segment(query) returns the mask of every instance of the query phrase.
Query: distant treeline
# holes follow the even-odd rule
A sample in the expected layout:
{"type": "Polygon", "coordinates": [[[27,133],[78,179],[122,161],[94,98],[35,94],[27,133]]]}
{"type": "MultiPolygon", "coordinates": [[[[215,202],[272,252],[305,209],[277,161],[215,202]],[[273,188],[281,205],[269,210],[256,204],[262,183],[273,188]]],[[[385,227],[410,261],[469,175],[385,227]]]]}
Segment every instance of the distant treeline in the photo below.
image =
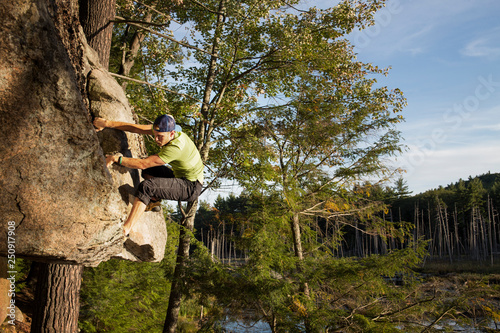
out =
{"type": "Polygon", "coordinates": [[[500,247],[500,221],[499,217],[500,201],[500,174],[487,173],[467,180],[460,180],[453,184],[424,192],[413,196],[395,198],[389,202],[391,206],[389,218],[393,219],[411,222],[414,226],[414,238],[429,240],[429,255],[433,258],[447,258],[451,261],[462,258],[493,262],[495,255],[499,255],[500,247]]]}
{"type": "MultiPolygon", "coordinates": [[[[417,195],[411,195],[404,181],[400,179],[392,186],[372,186],[370,192],[370,200],[383,202],[387,207],[375,217],[388,223],[379,223],[377,229],[367,229],[363,220],[353,215],[347,222],[345,217],[340,220],[316,217],[307,224],[315,238],[336,239],[335,245],[329,248],[335,256],[342,257],[358,256],[363,257],[374,254],[385,254],[394,249],[401,249],[410,246],[416,247],[419,242],[428,242],[428,259],[446,259],[452,262],[463,259],[470,259],[493,263],[495,256],[500,255],[500,174],[487,173],[483,175],[456,182],[445,187],[441,186],[417,195]],[[398,229],[399,237],[394,237],[394,229],[398,229]]],[[[227,261],[246,257],[246,251],[240,237],[245,233],[246,227],[244,222],[257,208],[247,195],[218,198],[214,208],[202,203],[196,222],[196,236],[210,250],[214,257],[227,261]]]]}

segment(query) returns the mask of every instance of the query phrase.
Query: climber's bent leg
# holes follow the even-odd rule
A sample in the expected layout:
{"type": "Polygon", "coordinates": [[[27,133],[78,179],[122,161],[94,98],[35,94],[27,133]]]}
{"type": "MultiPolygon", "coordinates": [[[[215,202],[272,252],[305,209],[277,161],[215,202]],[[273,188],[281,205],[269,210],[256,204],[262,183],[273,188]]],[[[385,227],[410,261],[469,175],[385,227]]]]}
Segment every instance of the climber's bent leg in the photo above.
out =
{"type": "Polygon", "coordinates": [[[133,204],[132,208],[126,221],[124,225],[124,235],[128,235],[135,224],[140,217],[144,212],[146,208],[146,204],[144,204],[140,199],[136,198],[133,204]]]}
{"type": "Polygon", "coordinates": [[[202,189],[202,184],[197,181],[193,182],[185,179],[171,178],[153,178],[144,180],[139,186],[133,206],[131,211],[124,226],[125,235],[127,235],[144,212],[146,208],[153,198],[160,200],[162,199],[179,201],[192,201],[198,198],[202,189]]]}

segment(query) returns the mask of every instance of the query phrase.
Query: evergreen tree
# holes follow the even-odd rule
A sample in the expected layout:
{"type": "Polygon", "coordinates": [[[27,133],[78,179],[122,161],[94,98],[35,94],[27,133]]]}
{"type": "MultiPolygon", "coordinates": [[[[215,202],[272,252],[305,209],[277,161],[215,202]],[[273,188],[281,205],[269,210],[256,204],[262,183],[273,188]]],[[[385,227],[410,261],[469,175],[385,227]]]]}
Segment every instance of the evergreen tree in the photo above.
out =
{"type": "MultiPolygon", "coordinates": [[[[332,256],[333,248],[339,245],[324,240],[319,229],[304,232],[306,254],[302,263],[291,250],[294,243],[287,220],[282,218],[287,210],[275,197],[252,197],[254,206],[246,212],[245,231],[239,235],[238,247],[248,249],[248,258],[243,266],[226,266],[210,259],[208,253],[200,253],[190,266],[191,277],[196,281],[194,285],[203,303],[212,305],[211,318],[204,323],[203,331],[211,331],[218,320],[224,319],[225,310],[229,311],[232,317],[244,321],[246,316],[249,327],[258,317],[267,322],[273,332],[285,331],[294,332],[302,332],[307,322],[307,331],[322,331],[340,329],[351,332],[363,332],[369,328],[374,331],[386,332],[390,330],[392,325],[387,322],[404,315],[396,311],[379,322],[374,319],[381,315],[381,309],[375,300],[381,294],[385,295],[385,306],[393,308],[402,307],[404,291],[393,288],[383,277],[400,274],[417,263],[424,250],[424,244],[417,248],[409,248],[403,251],[396,251],[387,256],[374,256],[363,258],[336,258],[332,256]],[[306,280],[311,291],[308,297],[304,293],[303,284],[306,280]],[[256,314],[253,318],[247,318],[249,310],[256,314]],[[301,271],[296,269],[301,264],[301,271]]],[[[230,205],[221,205],[217,213],[223,216],[232,212],[230,205]]]]}
{"type": "MultiPolygon", "coordinates": [[[[283,99],[276,111],[283,113],[288,109],[302,113],[310,130],[318,129],[318,135],[327,118],[321,119],[322,123],[314,123],[314,116],[307,120],[307,113],[314,114],[314,108],[339,108],[335,115],[341,123],[344,116],[354,127],[336,137],[338,141],[355,142],[378,128],[402,120],[396,116],[390,117],[390,111],[398,112],[404,103],[398,91],[390,92],[383,88],[372,91],[373,80],[364,79],[365,75],[385,72],[371,65],[356,62],[351,47],[344,37],[356,27],[363,27],[372,22],[375,11],[383,5],[384,1],[343,1],[335,7],[323,10],[313,8],[303,11],[295,8],[296,1],[285,3],[273,0],[259,1],[254,0],[236,3],[224,0],[192,1],[172,7],[170,15],[180,24],[191,30],[191,35],[184,41],[178,41],[189,58],[185,65],[163,67],[168,63],[151,61],[144,66],[157,75],[155,84],[161,85],[165,79],[170,85],[154,92],[164,102],[168,98],[168,106],[157,112],[171,111],[186,132],[192,135],[204,161],[213,172],[208,180],[224,172],[224,165],[247,164],[249,154],[240,138],[246,137],[252,141],[245,130],[252,119],[272,108],[259,107],[259,97],[265,101],[283,99]],[[374,117],[368,123],[367,113],[374,117]],[[294,104],[287,108],[291,98],[294,104]],[[313,104],[315,95],[319,98],[313,104]]],[[[354,175],[378,169],[378,151],[395,145],[397,134],[392,130],[377,142],[382,146],[371,145],[370,149],[346,149],[330,156],[323,154],[329,160],[344,158],[354,162],[356,155],[363,163],[352,165],[354,175]]],[[[179,275],[189,252],[189,233],[192,229],[197,202],[193,202],[183,224],[188,232],[179,242],[179,275]]],[[[175,294],[176,301],[170,299],[165,332],[174,332],[181,294],[175,294]]],[[[148,32],[160,36],[152,27],[156,25],[153,19],[148,25],[148,32]]],[[[156,107],[157,97],[149,99],[152,110],[156,107]]],[[[151,55],[156,51],[144,48],[143,53],[151,55]]],[[[300,254],[300,241],[297,237],[296,252],[300,254]]],[[[180,274],[173,282],[186,280],[180,274]]],[[[171,37],[162,35],[162,40],[172,41],[171,37]]],[[[308,181],[313,181],[315,172],[311,172],[308,181]]],[[[328,131],[335,131],[334,126],[328,126],[328,131]]],[[[175,293],[183,288],[172,288],[175,293]]],[[[286,193],[292,194],[290,186],[286,193]]],[[[295,221],[292,226],[298,231],[295,221]]]]}
{"type": "Polygon", "coordinates": [[[164,296],[170,286],[160,265],[149,263],[134,263],[116,259],[102,263],[96,268],[85,269],[82,292],[82,306],[80,320],[80,327],[83,332],[124,332],[128,331],[141,332],[160,332],[163,326],[164,316],[164,310],[166,306],[166,300],[164,296]]]}
{"type": "Polygon", "coordinates": [[[397,179],[394,185],[394,189],[395,195],[398,199],[402,199],[407,197],[412,193],[409,188],[406,181],[401,177],[397,179]]]}
{"type": "Polygon", "coordinates": [[[476,177],[475,179],[470,178],[467,188],[468,199],[467,200],[468,204],[467,206],[469,209],[483,207],[485,202],[485,196],[486,192],[480,179],[476,177]]]}
{"type": "MultiPolygon", "coordinates": [[[[165,296],[171,287],[170,280],[173,274],[175,263],[175,244],[167,241],[166,255],[162,263],[143,263],[131,262],[118,259],[112,259],[94,268],[86,268],[83,273],[83,279],[81,293],[81,308],[79,322],[79,326],[82,332],[161,332],[164,324],[164,312],[168,302],[165,296]]],[[[169,237],[176,238],[179,232],[177,224],[171,223],[167,225],[169,237]]]]}

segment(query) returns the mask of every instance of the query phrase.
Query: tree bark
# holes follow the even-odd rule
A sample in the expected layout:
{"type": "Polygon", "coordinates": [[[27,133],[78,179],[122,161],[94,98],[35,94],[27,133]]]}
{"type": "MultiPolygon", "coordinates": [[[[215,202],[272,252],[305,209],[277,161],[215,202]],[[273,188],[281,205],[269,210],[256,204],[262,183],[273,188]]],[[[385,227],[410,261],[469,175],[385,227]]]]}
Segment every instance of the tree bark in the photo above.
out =
{"type": "Polygon", "coordinates": [[[35,297],[35,303],[37,306],[34,312],[31,328],[31,333],[66,332],[70,333],[78,331],[79,302],[79,295],[83,266],[70,264],[50,264],[42,263],[40,266],[36,288],[35,297]]]}
{"type": "Polygon", "coordinates": [[[183,218],[180,231],[176,265],[172,282],[171,289],[163,333],[175,333],[177,326],[180,307],[183,294],[184,286],[186,282],[185,276],[186,266],[186,262],[189,257],[190,244],[192,232],[194,228],[194,220],[198,204],[198,200],[188,203],[187,213],[183,218]]]}
{"type": "Polygon", "coordinates": [[[299,221],[299,216],[296,214],[294,214],[291,223],[294,246],[295,255],[301,262],[303,259],[303,253],[301,241],[301,237],[299,221]]]}
{"type": "MultiPolygon", "coordinates": [[[[298,272],[301,273],[303,272],[303,258],[304,260],[301,238],[300,222],[298,214],[294,214],[291,221],[291,225],[294,245],[295,255],[299,260],[297,268],[298,272]]],[[[310,298],[310,290],[307,282],[303,282],[301,287],[304,294],[306,298],[310,298]]],[[[305,328],[305,332],[308,333],[313,332],[310,321],[306,317],[304,320],[305,328]]]]}
{"type": "Polygon", "coordinates": [[[111,45],[112,41],[113,21],[115,17],[116,9],[116,0],[80,0],[80,21],[89,45],[97,52],[102,66],[108,70],[111,45]]]}
{"type": "MultiPolygon", "coordinates": [[[[301,234],[299,220],[299,216],[296,214],[294,214],[291,223],[294,245],[295,255],[298,259],[299,261],[299,265],[298,269],[300,273],[301,272],[303,271],[302,264],[303,258],[304,260],[301,238],[301,234]]],[[[307,283],[305,282],[302,287],[303,289],[304,294],[308,297],[309,297],[309,287],[307,283]]]]}

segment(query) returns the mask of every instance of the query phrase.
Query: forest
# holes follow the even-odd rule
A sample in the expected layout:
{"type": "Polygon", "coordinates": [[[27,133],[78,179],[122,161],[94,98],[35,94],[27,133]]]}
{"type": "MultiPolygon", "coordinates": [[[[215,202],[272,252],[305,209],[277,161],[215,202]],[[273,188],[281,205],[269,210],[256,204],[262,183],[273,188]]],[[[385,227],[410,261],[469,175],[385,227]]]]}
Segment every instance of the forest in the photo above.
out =
{"type": "MultiPolygon", "coordinates": [[[[309,7],[300,1],[258,0],[233,1],[221,0],[124,0],[95,2],[80,0],[90,17],[109,11],[105,24],[109,31],[89,20],[81,22],[90,46],[99,54],[101,62],[123,87],[138,123],[149,124],[160,114],[171,113],[182,130],[194,140],[205,166],[205,189],[220,187],[224,179],[236,182],[243,192],[219,198],[213,203],[198,201],[184,203],[164,202],[162,207],[169,235],[162,262],[132,262],[113,258],[94,267],[83,267],[79,297],[78,328],[80,332],[198,332],[261,331],[255,325],[264,325],[266,332],[434,332],[451,322],[486,332],[500,329],[500,216],[500,174],[486,174],[413,195],[398,171],[385,164],[387,158],[399,155],[405,148],[397,125],[404,121],[405,96],[398,88],[378,85],[377,78],[391,74],[389,69],[358,61],[348,34],[374,24],[374,14],[384,6],[384,0],[344,0],[330,8],[309,7]]],[[[22,258],[16,261],[18,305],[30,316],[37,311],[33,296],[40,264],[22,258]]],[[[159,151],[152,138],[145,138],[149,155],[159,151]]],[[[50,327],[31,329],[50,333],[50,327]]]]}
{"type": "MultiPolygon", "coordinates": [[[[498,212],[500,181],[500,174],[487,173],[467,180],[463,180],[412,196],[403,178],[399,178],[392,186],[368,186],[371,200],[383,203],[385,208],[377,214],[379,219],[392,223],[381,228],[400,228],[405,235],[401,238],[389,236],[390,232],[384,229],[375,231],[366,228],[362,220],[352,216],[350,222],[339,218],[331,219],[316,217],[307,224],[317,239],[338,239],[337,246],[331,250],[336,257],[364,257],[372,255],[383,255],[397,249],[402,249],[410,245],[416,246],[421,242],[427,243],[425,260],[446,260],[450,262],[468,260],[494,265],[499,253],[500,225],[498,212]]],[[[237,197],[233,195],[227,198],[219,198],[212,209],[206,204],[201,206],[195,224],[197,232],[196,236],[218,259],[245,258],[245,251],[237,250],[236,239],[240,239],[245,230],[245,221],[252,210],[261,208],[252,207],[252,197],[243,194],[237,197]]],[[[337,202],[334,209],[340,209],[337,202]]]]}
{"type": "MultiPolygon", "coordinates": [[[[293,238],[276,199],[245,193],[218,198],[213,205],[202,201],[196,217],[190,257],[187,267],[189,277],[183,284],[183,296],[177,331],[182,332],[227,332],[230,322],[236,322],[237,331],[253,332],[262,330],[261,322],[266,324],[264,331],[304,332],[308,323],[313,331],[383,332],[398,331],[413,332],[436,331],[451,319],[471,328],[486,332],[498,330],[499,260],[498,250],[499,224],[494,198],[500,182],[500,174],[489,173],[415,195],[411,194],[403,179],[398,179],[393,186],[364,186],[363,196],[383,206],[370,217],[339,214],[332,218],[314,216],[301,225],[304,260],[300,263],[294,254],[293,238]],[[304,293],[304,284],[309,288],[309,296],[304,293]]],[[[164,324],[164,316],[175,268],[176,244],[168,243],[166,257],[161,263],[134,263],[113,259],[94,268],[86,268],[83,276],[79,325],[82,332],[160,332],[164,324]]],[[[170,237],[178,237],[182,215],[175,206],[165,205],[165,213],[170,237]]],[[[36,264],[20,260],[19,271],[24,280],[19,286],[21,295],[28,295],[32,283],[26,275],[36,264]]],[[[331,201],[330,212],[346,211],[345,201],[331,201]]]]}

